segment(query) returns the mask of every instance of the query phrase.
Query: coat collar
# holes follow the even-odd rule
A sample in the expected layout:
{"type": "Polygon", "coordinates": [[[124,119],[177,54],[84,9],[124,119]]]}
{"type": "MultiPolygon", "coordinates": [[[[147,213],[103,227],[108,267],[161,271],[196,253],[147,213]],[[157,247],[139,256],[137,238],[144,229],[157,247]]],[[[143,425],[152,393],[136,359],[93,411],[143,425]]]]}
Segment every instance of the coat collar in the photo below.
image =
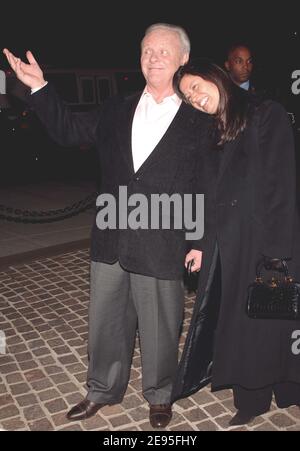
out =
{"type": "Polygon", "coordinates": [[[243,133],[240,133],[239,135],[234,141],[226,143],[223,150],[219,150],[223,153],[220,164],[217,179],[217,183],[219,184],[220,183],[225,172],[229,164],[232,159],[235,152],[235,150],[240,143],[242,138],[243,133]]]}

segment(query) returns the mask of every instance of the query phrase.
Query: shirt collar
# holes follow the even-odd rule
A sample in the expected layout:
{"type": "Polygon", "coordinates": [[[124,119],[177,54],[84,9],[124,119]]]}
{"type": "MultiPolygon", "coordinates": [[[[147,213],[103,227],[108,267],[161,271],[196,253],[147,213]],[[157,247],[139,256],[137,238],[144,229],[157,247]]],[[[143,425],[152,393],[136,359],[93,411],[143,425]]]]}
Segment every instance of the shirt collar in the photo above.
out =
{"type": "MultiPolygon", "coordinates": [[[[181,105],[182,101],[178,96],[176,93],[175,93],[170,96],[165,97],[161,103],[160,104],[166,103],[171,101],[171,102],[175,103],[175,105],[179,107],[181,105]]],[[[148,92],[147,86],[146,86],[142,94],[142,99],[146,98],[150,98],[156,103],[154,99],[152,94],[148,92]]]]}
{"type": "Polygon", "coordinates": [[[244,89],[248,91],[250,87],[250,80],[249,80],[245,82],[240,85],[240,88],[244,89]]]}

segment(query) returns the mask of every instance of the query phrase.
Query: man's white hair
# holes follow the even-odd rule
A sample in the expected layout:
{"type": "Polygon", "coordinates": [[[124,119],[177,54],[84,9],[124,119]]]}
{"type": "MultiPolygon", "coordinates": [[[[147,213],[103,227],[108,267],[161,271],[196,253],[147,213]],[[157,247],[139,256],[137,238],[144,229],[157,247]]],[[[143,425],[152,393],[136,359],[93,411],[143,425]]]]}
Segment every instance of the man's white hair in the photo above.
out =
{"type": "Polygon", "coordinates": [[[181,27],[176,25],[164,23],[155,23],[150,26],[146,29],[144,38],[150,33],[158,29],[161,29],[174,32],[178,34],[182,47],[183,54],[184,53],[190,53],[191,47],[190,40],[186,31],[181,27]]]}

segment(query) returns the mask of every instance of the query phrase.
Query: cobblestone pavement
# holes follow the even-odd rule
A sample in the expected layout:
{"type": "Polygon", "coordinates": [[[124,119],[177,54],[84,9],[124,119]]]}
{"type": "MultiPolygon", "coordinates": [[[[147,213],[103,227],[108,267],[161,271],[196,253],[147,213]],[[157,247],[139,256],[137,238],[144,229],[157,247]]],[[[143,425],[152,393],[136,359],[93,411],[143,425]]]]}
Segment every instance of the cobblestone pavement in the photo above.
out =
{"type": "MultiPolygon", "coordinates": [[[[66,411],[85,396],[86,392],[84,388],[87,365],[87,313],[89,294],[89,265],[88,250],[82,250],[50,258],[43,258],[28,264],[12,267],[0,274],[0,330],[5,332],[7,345],[6,354],[0,356],[0,429],[9,430],[29,430],[34,431],[63,430],[152,431],[148,418],[148,406],[141,394],[141,371],[140,352],[137,343],[134,355],[129,387],[122,404],[103,408],[91,419],[81,422],[70,423],[65,417],[66,411]]],[[[247,427],[229,428],[228,422],[235,411],[230,389],[211,393],[208,387],[188,398],[174,404],[174,416],[167,430],[174,431],[254,430],[274,431],[279,430],[300,431],[300,409],[294,407],[284,410],[278,410],[273,404],[271,412],[258,418],[247,427]]],[[[181,343],[182,348],[192,311],[194,295],[186,295],[186,315],[181,343]]]]}

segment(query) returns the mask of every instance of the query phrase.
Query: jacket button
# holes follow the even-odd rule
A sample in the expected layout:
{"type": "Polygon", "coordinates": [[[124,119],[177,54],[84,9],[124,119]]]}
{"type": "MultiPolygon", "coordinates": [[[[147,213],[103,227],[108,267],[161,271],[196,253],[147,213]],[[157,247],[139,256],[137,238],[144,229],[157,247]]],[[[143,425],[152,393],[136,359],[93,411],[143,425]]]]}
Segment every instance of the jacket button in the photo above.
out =
{"type": "Polygon", "coordinates": [[[140,177],[135,177],[134,179],[135,181],[139,181],[140,179],[140,177]]]}
{"type": "Polygon", "coordinates": [[[235,199],[231,201],[231,206],[234,207],[238,204],[238,201],[235,199]]]}

